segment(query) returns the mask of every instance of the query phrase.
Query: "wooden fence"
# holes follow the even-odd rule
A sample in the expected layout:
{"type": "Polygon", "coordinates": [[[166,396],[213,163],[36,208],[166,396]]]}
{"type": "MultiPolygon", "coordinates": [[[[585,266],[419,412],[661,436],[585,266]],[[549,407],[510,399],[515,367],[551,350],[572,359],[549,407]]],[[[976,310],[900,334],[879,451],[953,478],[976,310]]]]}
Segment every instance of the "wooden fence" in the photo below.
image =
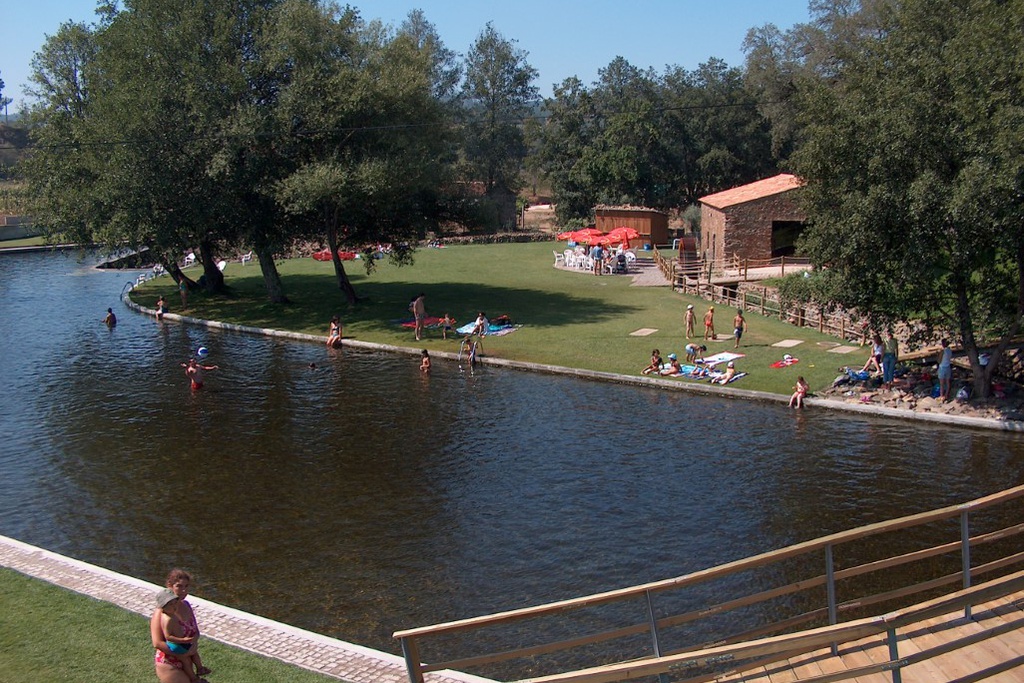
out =
{"type": "Polygon", "coordinates": [[[806,270],[808,260],[789,257],[759,261],[748,259],[730,259],[713,264],[682,268],[672,252],[668,252],[672,258],[666,258],[666,254],[655,248],[655,259],[659,267],[672,283],[674,290],[704,299],[714,304],[719,304],[785,320],[794,326],[814,328],[821,333],[845,340],[861,339],[864,329],[861,322],[855,322],[849,311],[841,310],[826,313],[816,306],[796,306],[784,308],[775,289],[754,284],[759,278],[750,277],[750,269],[779,268],[779,276],[784,275],[788,266],[792,272],[806,270]],[[735,280],[724,283],[716,283],[710,273],[735,275],[735,280]]]}
{"type": "MultiPolygon", "coordinates": [[[[621,662],[573,669],[526,680],[545,682],[607,683],[645,676],[692,673],[691,681],[707,681],[728,671],[761,666],[816,647],[849,641],[889,629],[892,621],[916,619],[941,607],[947,611],[963,608],[969,617],[971,605],[1024,589],[1024,572],[1004,577],[1024,560],[1017,537],[1024,532],[1023,485],[965,503],[855,528],[680,576],[532,607],[398,631],[411,683],[423,683],[424,672],[489,665],[519,658],[531,658],[600,644],[610,650],[621,647],[621,662]],[[758,606],[766,608],[782,598],[805,610],[732,633],[713,633],[713,641],[670,652],[665,634],[682,627],[697,633],[706,620],[758,606]],[[533,624],[518,637],[535,637],[539,641],[505,650],[481,653],[424,665],[420,654],[422,641],[456,633],[473,635],[475,645],[492,645],[500,641],[481,632],[528,620],[533,624]],[[603,631],[582,633],[569,614],[599,606],[632,602],[639,609],[633,620],[603,631]],[[673,603],[660,594],[689,595],[711,582],[731,579],[756,591],[693,610],[694,602],[673,603]],[[839,569],[835,559],[840,550],[883,534],[891,534],[874,542],[883,556],[839,569]],[[989,531],[971,533],[971,524],[978,512],[991,509],[1003,512],[989,531]],[[892,535],[927,525],[915,538],[928,538],[933,545],[895,543],[892,535]],[[794,575],[793,561],[818,569],[805,576],[794,575]],[[773,581],[750,583],[752,569],[777,578],[773,581]],[[660,616],[655,597],[664,611],[673,610],[672,604],[688,605],[687,611],[660,616]],[[971,550],[988,545],[984,562],[973,562],[971,550]],[[636,651],[635,638],[647,634],[646,652],[636,651]],[[978,578],[990,574],[1003,579],[993,579],[972,590],[978,578]],[[563,629],[532,621],[553,619],[565,625],[563,629]],[[909,610],[906,606],[926,598],[932,600],[909,610]],[[907,611],[893,618],[892,606],[907,611]],[[773,585],[781,577],[790,583],[773,585]]],[[[742,621],[731,618],[714,622],[730,629],[742,621]]]]}

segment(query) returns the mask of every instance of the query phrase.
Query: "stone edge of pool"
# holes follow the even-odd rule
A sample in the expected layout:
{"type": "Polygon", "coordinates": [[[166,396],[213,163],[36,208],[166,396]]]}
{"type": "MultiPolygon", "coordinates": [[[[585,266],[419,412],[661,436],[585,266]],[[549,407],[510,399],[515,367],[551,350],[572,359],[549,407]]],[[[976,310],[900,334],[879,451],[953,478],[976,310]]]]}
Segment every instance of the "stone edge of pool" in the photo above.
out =
{"type": "MultiPolygon", "coordinates": [[[[489,357],[478,358],[480,364],[576,377],[584,379],[684,391],[726,398],[744,399],[788,404],[789,397],[771,393],[684,382],[647,376],[636,376],[489,357]]],[[[818,407],[830,410],[972,428],[1024,433],[1024,421],[1006,420],[934,413],[922,413],[880,406],[856,404],[821,398],[807,398],[804,403],[810,407],[818,407]]],[[[169,313],[164,313],[164,319],[230,331],[307,342],[323,343],[324,335],[313,335],[274,329],[245,326],[169,313]]],[[[406,347],[347,339],[342,346],[372,351],[382,351],[418,356],[420,348],[406,347]]],[[[121,296],[123,303],[136,312],[155,317],[156,312],[131,300],[128,291],[121,296]]],[[[458,353],[433,350],[432,357],[458,360],[458,353]]]]}

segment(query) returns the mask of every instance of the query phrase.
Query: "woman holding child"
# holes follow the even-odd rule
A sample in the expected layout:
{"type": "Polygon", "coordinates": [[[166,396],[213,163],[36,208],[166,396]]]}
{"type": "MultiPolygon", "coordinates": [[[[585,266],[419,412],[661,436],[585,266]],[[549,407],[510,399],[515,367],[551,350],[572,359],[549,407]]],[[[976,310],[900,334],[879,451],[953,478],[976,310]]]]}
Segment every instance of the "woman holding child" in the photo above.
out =
{"type": "Polygon", "coordinates": [[[155,649],[155,670],[160,683],[194,683],[205,680],[201,678],[211,671],[202,664],[197,647],[200,634],[194,611],[186,599],[191,583],[191,574],[181,569],[173,569],[168,575],[165,583],[166,587],[156,595],[156,608],[152,614],[150,626],[152,644],[155,649]]]}

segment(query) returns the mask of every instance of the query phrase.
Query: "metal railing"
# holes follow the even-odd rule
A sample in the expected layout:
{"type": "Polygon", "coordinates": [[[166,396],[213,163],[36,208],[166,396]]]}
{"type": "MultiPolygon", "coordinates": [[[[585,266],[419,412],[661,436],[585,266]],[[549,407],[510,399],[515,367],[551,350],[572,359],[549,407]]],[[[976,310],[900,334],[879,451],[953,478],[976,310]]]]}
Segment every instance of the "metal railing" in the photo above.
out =
{"type": "MultiPolygon", "coordinates": [[[[1006,514],[1015,523],[971,536],[970,515],[996,506],[1009,505],[1024,498],[1023,485],[965,503],[863,526],[676,577],[567,600],[395,632],[394,637],[400,641],[411,683],[423,683],[425,672],[492,665],[518,658],[527,658],[631,639],[646,633],[650,643],[645,652],[632,652],[623,663],[575,670],[533,679],[537,681],[616,681],[651,675],[666,676],[691,659],[714,671],[716,663],[734,668],[740,654],[753,657],[767,654],[758,649],[770,640],[779,659],[792,655],[793,649],[815,644],[835,644],[890,625],[876,620],[855,621],[838,628],[805,631],[780,642],[779,635],[820,622],[837,628],[843,616],[852,616],[950,590],[951,586],[968,591],[977,578],[990,573],[1004,573],[1024,561],[1024,552],[1010,551],[973,565],[971,549],[1015,537],[1024,532],[1024,514],[1019,503],[1006,514]],[[455,634],[472,634],[528,620],[545,619],[566,620],[567,614],[593,607],[637,600],[647,618],[603,631],[556,637],[502,651],[480,653],[425,665],[420,654],[422,641],[455,634]],[[700,586],[757,569],[785,574],[784,564],[797,558],[820,567],[820,572],[783,585],[768,587],[718,603],[666,616],[657,616],[654,601],[660,594],[689,589],[695,593],[700,586]],[[671,652],[666,645],[665,632],[681,627],[692,629],[706,619],[784,598],[792,600],[799,595],[811,608],[768,623],[760,623],[740,633],[716,634],[713,644],[671,652]],[[949,520],[956,520],[957,533],[939,543],[837,569],[835,559],[837,549],[882,534],[896,533],[949,520]],[[893,568],[905,567],[909,582],[841,600],[840,587],[852,587],[856,577],[884,576],[891,582],[893,568]],[[959,572],[940,566],[959,556],[959,572]],[[824,591],[823,605],[814,598],[824,591]]],[[[978,592],[960,604],[968,616],[978,592]]],[[[530,633],[561,633],[558,629],[533,628],[530,633]]],[[[1012,585],[1013,590],[1024,588],[1024,577],[1012,585]]],[[[476,641],[493,642],[489,636],[476,641]]]]}

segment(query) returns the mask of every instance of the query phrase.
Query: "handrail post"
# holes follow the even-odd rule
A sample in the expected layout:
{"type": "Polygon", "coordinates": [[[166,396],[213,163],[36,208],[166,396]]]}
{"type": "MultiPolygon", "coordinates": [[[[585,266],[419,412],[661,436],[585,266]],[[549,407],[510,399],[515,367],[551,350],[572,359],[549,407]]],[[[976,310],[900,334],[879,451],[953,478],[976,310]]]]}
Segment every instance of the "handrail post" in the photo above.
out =
{"type": "MultiPolygon", "coordinates": [[[[826,576],[826,586],[828,607],[829,625],[836,625],[838,620],[837,613],[837,604],[835,584],[835,577],[833,553],[833,546],[831,543],[826,545],[825,550],[826,576]]],[[[833,656],[838,656],[838,646],[834,641],[831,645],[831,649],[833,656]]]]}
{"type": "MultiPolygon", "coordinates": [[[[645,593],[648,617],[652,638],[653,654],[656,659],[662,657],[656,618],[654,612],[651,591],[647,590],[645,593]]],[[[669,683],[668,676],[665,673],[659,674],[659,683],[669,683]]]]}
{"type": "Polygon", "coordinates": [[[898,643],[895,628],[889,628],[887,631],[887,640],[890,660],[893,664],[892,673],[892,677],[893,683],[902,683],[901,668],[901,664],[899,660],[898,643]]]}
{"type": "MultiPolygon", "coordinates": [[[[970,544],[969,521],[968,517],[969,513],[965,508],[961,513],[960,521],[961,531],[961,540],[963,583],[964,590],[971,587],[971,567],[970,544]]],[[[971,604],[965,605],[965,618],[971,618],[972,611],[971,604]]]]}
{"type": "Polygon", "coordinates": [[[419,656],[418,647],[414,639],[403,637],[400,640],[402,650],[405,660],[410,683],[424,683],[424,679],[419,656]]]}

